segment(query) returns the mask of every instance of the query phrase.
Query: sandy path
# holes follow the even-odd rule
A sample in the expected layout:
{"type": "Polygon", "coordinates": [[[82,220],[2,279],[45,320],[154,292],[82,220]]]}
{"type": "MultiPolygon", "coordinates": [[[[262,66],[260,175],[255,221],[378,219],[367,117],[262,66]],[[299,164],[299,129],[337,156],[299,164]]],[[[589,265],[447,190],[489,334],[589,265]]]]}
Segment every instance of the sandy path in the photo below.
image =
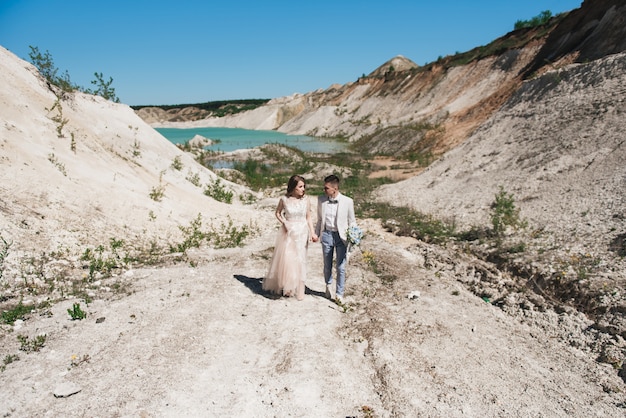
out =
{"type": "MultiPolygon", "coordinates": [[[[47,334],[47,344],[40,352],[28,354],[19,351],[20,361],[10,364],[0,378],[13,383],[4,387],[0,399],[0,413],[12,416],[170,416],[353,416],[361,405],[376,404],[377,398],[369,382],[369,367],[355,345],[346,344],[336,333],[344,315],[340,308],[322,296],[323,280],[311,280],[309,293],[301,303],[293,299],[273,299],[261,294],[260,281],[267,266],[267,259],[254,254],[265,251],[270,233],[244,249],[216,251],[204,266],[133,271],[127,278],[132,284],[133,294],[110,302],[96,301],[87,307],[88,319],[70,322],[66,309],[71,306],[71,300],[54,306],[50,317],[37,317],[26,322],[18,332],[29,335],[47,334]],[[67,398],[54,398],[53,391],[63,382],[77,384],[82,391],[67,398]],[[71,365],[73,358],[79,362],[86,354],[90,359],[76,366],[71,365]],[[96,323],[96,318],[105,318],[104,322],[96,323]]],[[[320,246],[314,246],[308,251],[312,277],[320,278],[320,246]]],[[[14,340],[12,351],[18,353],[19,342],[14,340]]]]}
{"type": "Polygon", "coordinates": [[[346,312],[322,296],[320,247],[314,244],[309,251],[309,290],[304,301],[268,298],[260,292],[260,280],[267,267],[274,231],[269,230],[242,249],[202,250],[192,256],[201,261],[198,267],[182,266],[158,269],[137,269],[123,278],[132,284],[131,293],[110,301],[96,301],[87,307],[88,319],[71,322],[66,311],[72,301],[58,303],[48,315],[34,317],[3,339],[3,353],[19,353],[20,358],[1,373],[0,413],[4,416],[174,417],[193,416],[283,417],[288,416],[325,417],[367,416],[362,407],[367,406],[376,417],[407,416],[619,416],[625,411],[623,384],[609,366],[595,362],[591,356],[561,342],[546,329],[522,322],[465,290],[454,277],[460,272],[427,245],[382,233],[372,221],[363,248],[379,260],[383,275],[395,273],[393,282],[384,282],[361,262],[357,254],[349,266],[348,299],[350,309],[346,312]],[[39,352],[28,354],[18,351],[17,332],[32,336],[42,333],[49,335],[45,347],[39,352]],[[52,396],[61,383],[73,383],[82,390],[66,399],[52,396]],[[421,292],[417,299],[406,298],[413,291],[421,292]]]}

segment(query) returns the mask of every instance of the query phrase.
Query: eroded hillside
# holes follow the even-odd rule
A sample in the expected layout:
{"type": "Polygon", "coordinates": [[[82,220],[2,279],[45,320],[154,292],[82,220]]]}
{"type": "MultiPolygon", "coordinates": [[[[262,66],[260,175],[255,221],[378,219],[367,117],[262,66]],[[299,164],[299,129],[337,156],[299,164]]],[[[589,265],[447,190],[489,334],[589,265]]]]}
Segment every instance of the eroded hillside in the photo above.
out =
{"type": "Polygon", "coordinates": [[[479,234],[465,243],[506,272],[512,273],[512,283],[502,278],[479,281],[473,284],[477,293],[506,306],[511,294],[530,290],[536,294],[535,306],[572,306],[596,319],[595,326],[614,336],[623,351],[626,334],[625,260],[626,212],[626,83],[626,54],[620,53],[586,64],[573,64],[524,83],[510,99],[465,142],[449,152],[419,175],[407,180],[380,188],[375,195],[393,205],[408,206],[423,212],[446,217],[462,229],[490,228],[494,198],[503,190],[513,195],[521,217],[528,223],[525,229],[509,232],[504,242],[495,247],[482,241],[479,234]],[[512,251],[517,245],[522,251],[512,251]]]}
{"type": "MultiPolygon", "coordinates": [[[[236,224],[249,224],[250,215],[240,219],[238,210],[207,195],[207,189],[218,184],[237,199],[243,187],[222,180],[155,131],[136,115],[130,107],[78,92],[66,93],[47,83],[33,66],[0,47],[0,59],[2,123],[0,127],[0,253],[0,277],[6,280],[2,302],[17,303],[18,292],[13,294],[13,286],[25,283],[36,293],[50,280],[56,283],[51,285],[55,292],[64,291],[60,288],[65,272],[89,263],[79,261],[79,256],[89,250],[103,248],[110,252],[109,243],[124,242],[127,251],[159,251],[182,237],[178,226],[184,226],[200,216],[205,224],[223,222],[229,217],[236,224]],[[76,263],[56,262],[54,258],[68,258],[76,263]],[[45,264],[52,261],[52,272],[45,264]],[[33,265],[29,266],[25,259],[29,259],[33,265]]],[[[62,285],[71,287],[71,281],[62,285]]]]}
{"type": "MultiPolygon", "coordinates": [[[[404,57],[395,57],[366,76],[345,85],[335,85],[312,92],[274,99],[267,104],[251,111],[222,118],[187,118],[184,126],[222,126],[255,129],[275,129],[286,133],[328,137],[341,137],[358,144],[358,149],[365,153],[401,156],[424,154],[436,156],[458,145],[499,108],[519,87],[522,81],[570,63],[588,61],[624,50],[626,35],[624,20],[626,6],[618,0],[587,0],[578,9],[552,19],[546,26],[513,31],[487,45],[420,67],[404,57]]],[[[174,119],[157,118],[147,108],[139,115],[154,126],[175,126],[182,113],[174,119]]]]}

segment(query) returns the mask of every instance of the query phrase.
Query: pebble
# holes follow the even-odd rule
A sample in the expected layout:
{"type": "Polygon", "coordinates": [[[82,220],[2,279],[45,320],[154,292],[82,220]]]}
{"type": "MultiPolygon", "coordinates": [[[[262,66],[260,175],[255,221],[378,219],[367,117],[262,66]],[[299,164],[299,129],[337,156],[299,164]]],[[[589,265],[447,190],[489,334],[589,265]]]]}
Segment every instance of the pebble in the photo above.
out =
{"type": "Polygon", "coordinates": [[[411,291],[407,296],[407,298],[411,299],[411,300],[420,298],[421,293],[418,291],[411,291]]]}
{"type": "Polygon", "coordinates": [[[78,385],[71,382],[65,382],[58,384],[53,393],[56,398],[65,398],[73,395],[81,391],[83,389],[78,385]]]}

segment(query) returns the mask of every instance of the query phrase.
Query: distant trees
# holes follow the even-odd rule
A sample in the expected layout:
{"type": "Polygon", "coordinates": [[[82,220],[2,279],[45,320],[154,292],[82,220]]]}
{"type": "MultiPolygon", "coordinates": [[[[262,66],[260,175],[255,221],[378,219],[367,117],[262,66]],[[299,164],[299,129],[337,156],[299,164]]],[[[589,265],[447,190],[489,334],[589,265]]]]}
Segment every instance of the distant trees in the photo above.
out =
{"type": "Polygon", "coordinates": [[[200,103],[193,103],[169,105],[137,105],[131,106],[132,109],[137,110],[147,107],[157,107],[163,110],[168,111],[174,109],[179,109],[188,107],[192,107],[209,112],[213,116],[220,117],[238,113],[254,109],[267,103],[270,99],[237,99],[235,100],[229,100],[215,101],[200,103]]]}
{"type": "Polygon", "coordinates": [[[519,20],[515,22],[514,28],[515,30],[525,28],[531,28],[539,26],[544,24],[548,22],[553,16],[551,11],[545,10],[538,15],[534,17],[529,20],[519,20]]]}
{"type": "Polygon", "coordinates": [[[59,88],[64,92],[71,92],[77,90],[84,92],[88,94],[98,95],[108,100],[119,103],[119,98],[115,95],[115,90],[111,85],[114,80],[110,77],[108,81],[105,81],[103,74],[98,72],[94,73],[96,79],[90,82],[96,87],[95,90],[85,89],[71,82],[69,74],[66,70],[62,75],[58,75],[59,71],[55,65],[52,57],[48,51],[41,53],[38,47],[29,46],[30,50],[29,57],[32,63],[38,70],[43,77],[51,84],[59,88]]]}

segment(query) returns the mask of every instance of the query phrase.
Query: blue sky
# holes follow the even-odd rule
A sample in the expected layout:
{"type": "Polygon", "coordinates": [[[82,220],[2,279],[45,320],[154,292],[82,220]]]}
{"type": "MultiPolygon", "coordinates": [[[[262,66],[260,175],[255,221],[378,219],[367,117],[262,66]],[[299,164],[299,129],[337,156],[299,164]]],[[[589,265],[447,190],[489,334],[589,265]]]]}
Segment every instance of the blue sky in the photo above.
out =
{"type": "Polygon", "coordinates": [[[168,1],[152,0],[0,0],[0,44],[21,58],[29,60],[30,45],[49,52],[61,73],[67,71],[75,84],[90,88],[95,72],[102,72],[106,79],[112,77],[117,96],[125,104],[181,104],[233,99],[273,98],[325,88],[335,83],[344,84],[372,71],[396,55],[402,55],[421,65],[434,61],[439,57],[465,51],[487,43],[511,31],[517,20],[528,20],[546,10],[556,14],[580,7],[582,0],[522,0],[518,1],[420,0],[351,1],[345,0],[241,0],[168,1]]]}

